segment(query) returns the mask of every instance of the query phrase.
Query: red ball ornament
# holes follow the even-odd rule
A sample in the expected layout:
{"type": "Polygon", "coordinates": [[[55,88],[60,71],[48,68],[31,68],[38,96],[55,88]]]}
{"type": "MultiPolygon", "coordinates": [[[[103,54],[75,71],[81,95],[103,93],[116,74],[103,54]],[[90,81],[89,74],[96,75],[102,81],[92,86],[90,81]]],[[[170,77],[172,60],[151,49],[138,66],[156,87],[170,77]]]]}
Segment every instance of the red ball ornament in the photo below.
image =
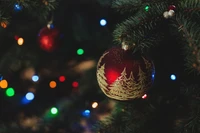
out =
{"type": "Polygon", "coordinates": [[[59,30],[55,28],[53,28],[43,27],[45,28],[41,29],[38,35],[38,41],[41,49],[46,50],[44,51],[50,52],[54,51],[57,47],[59,43],[59,30]]]}
{"type": "Polygon", "coordinates": [[[110,98],[123,101],[130,100],[137,98],[142,98],[143,95],[147,93],[148,89],[150,88],[153,83],[153,82],[155,71],[153,62],[147,58],[138,54],[133,54],[131,50],[130,49],[126,50],[125,50],[120,47],[114,47],[104,52],[105,53],[100,57],[97,68],[97,80],[100,87],[104,94],[110,98]]]}

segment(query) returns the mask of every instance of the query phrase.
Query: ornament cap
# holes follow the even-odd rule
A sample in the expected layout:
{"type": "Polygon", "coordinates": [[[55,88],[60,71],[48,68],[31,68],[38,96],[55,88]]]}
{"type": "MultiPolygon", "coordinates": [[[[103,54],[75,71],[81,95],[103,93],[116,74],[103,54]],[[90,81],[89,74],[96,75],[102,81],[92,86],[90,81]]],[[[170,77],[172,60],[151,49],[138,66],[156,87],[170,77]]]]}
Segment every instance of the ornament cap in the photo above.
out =
{"type": "Polygon", "coordinates": [[[122,44],[121,48],[126,51],[127,50],[128,50],[132,49],[135,45],[135,43],[132,44],[134,45],[130,45],[126,44],[127,43],[123,41],[122,44]]]}

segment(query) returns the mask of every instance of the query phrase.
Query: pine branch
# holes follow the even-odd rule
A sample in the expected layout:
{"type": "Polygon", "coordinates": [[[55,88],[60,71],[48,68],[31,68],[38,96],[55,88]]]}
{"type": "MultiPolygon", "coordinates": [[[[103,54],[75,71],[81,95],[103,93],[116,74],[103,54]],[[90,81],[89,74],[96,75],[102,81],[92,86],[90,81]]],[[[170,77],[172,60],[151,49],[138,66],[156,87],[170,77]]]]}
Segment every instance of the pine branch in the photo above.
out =
{"type": "Polygon", "coordinates": [[[49,15],[49,12],[53,11],[58,5],[58,2],[55,0],[56,1],[48,0],[28,0],[18,1],[14,0],[8,1],[5,0],[0,2],[0,22],[4,22],[5,21],[9,22],[11,17],[12,17],[13,13],[16,12],[14,9],[15,4],[17,4],[22,7],[22,12],[27,13],[30,15],[35,16],[40,19],[47,19],[49,15]],[[38,15],[39,14],[41,15],[38,15]]]}
{"type": "Polygon", "coordinates": [[[188,46],[185,46],[186,53],[185,51],[186,57],[186,67],[192,70],[195,69],[200,72],[200,37],[199,39],[200,33],[200,25],[190,19],[190,20],[185,16],[181,14],[177,14],[176,17],[176,23],[174,25],[182,34],[185,40],[188,44],[188,46]]]}
{"type": "Polygon", "coordinates": [[[154,29],[155,31],[157,24],[158,26],[163,19],[163,13],[167,8],[168,4],[166,2],[156,3],[158,4],[152,3],[154,4],[150,3],[148,4],[150,8],[149,11],[145,11],[144,7],[145,9],[146,4],[144,5],[143,6],[140,11],[133,16],[128,19],[120,24],[119,23],[113,33],[114,39],[115,42],[119,44],[123,41],[128,42],[129,45],[136,44],[136,49],[141,49],[149,47],[153,45],[158,41],[153,38],[152,37],[153,34],[152,33],[154,29]]]}
{"type": "Polygon", "coordinates": [[[188,114],[189,115],[184,116],[184,119],[180,120],[178,125],[175,127],[178,132],[183,133],[189,132],[191,133],[195,133],[200,132],[200,105],[199,107],[200,103],[199,97],[200,95],[199,91],[200,89],[197,85],[192,85],[188,87],[188,86],[185,85],[185,86],[181,88],[181,93],[185,95],[188,99],[189,103],[190,111],[188,114]]]}
{"type": "Polygon", "coordinates": [[[135,100],[134,102],[128,103],[118,102],[115,108],[110,117],[109,117],[104,121],[100,122],[97,128],[99,127],[98,131],[100,131],[100,133],[130,133],[134,132],[147,133],[152,133],[154,132],[151,126],[151,129],[146,128],[149,127],[145,124],[152,125],[150,124],[149,124],[149,120],[151,120],[153,116],[154,109],[145,101],[135,100]]]}
{"type": "Polygon", "coordinates": [[[200,10],[200,1],[198,0],[182,0],[178,5],[178,10],[184,14],[188,14],[192,15],[193,14],[197,14],[200,10]]]}
{"type": "Polygon", "coordinates": [[[129,12],[134,12],[138,10],[140,7],[141,9],[142,3],[142,1],[140,0],[115,0],[114,2],[113,0],[112,7],[113,8],[117,10],[117,11],[122,13],[129,12]]]}
{"type": "MultiPolygon", "coordinates": [[[[114,2],[113,0],[112,7],[113,8],[119,12],[124,14],[124,13],[128,12],[132,13],[145,8],[145,6],[159,4],[157,3],[161,3],[164,1],[162,0],[151,0],[149,3],[149,0],[115,0],[114,2]]],[[[166,0],[165,2],[167,2],[166,0]]]]}

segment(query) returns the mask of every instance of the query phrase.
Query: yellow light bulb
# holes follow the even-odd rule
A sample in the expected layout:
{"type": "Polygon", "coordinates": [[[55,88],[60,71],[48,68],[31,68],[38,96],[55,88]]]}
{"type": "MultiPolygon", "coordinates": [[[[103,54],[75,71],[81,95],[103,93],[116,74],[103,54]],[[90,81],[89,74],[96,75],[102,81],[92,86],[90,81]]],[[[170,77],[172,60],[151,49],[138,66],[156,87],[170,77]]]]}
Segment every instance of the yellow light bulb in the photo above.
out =
{"type": "Polygon", "coordinates": [[[23,45],[24,41],[24,39],[23,38],[19,38],[17,41],[18,45],[23,45]]]}
{"type": "Polygon", "coordinates": [[[97,108],[98,104],[99,103],[95,102],[92,104],[92,108],[97,108]]]}

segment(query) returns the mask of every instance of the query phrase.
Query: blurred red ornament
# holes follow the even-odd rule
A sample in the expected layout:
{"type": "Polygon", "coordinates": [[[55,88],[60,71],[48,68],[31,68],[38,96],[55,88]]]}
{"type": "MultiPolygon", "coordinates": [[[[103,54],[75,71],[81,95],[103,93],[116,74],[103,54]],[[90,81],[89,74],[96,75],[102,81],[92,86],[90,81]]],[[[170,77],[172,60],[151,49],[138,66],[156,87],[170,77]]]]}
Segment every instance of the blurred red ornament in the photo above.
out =
{"type": "Polygon", "coordinates": [[[38,35],[38,40],[40,47],[44,50],[48,52],[51,52],[55,50],[59,44],[59,30],[55,28],[51,28],[45,27],[42,29],[41,29],[38,35]]]}
{"type": "Polygon", "coordinates": [[[167,8],[170,10],[175,10],[176,8],[176,6],[175,5],[171,5],[167,8]]]}
{"type": "Polygon", "coordinates": [[[100,87],[104,94],[110,98],[123,101],[127,100],[131,100],[137,98],[142,98],[142,96],[146,93],[153,83],[153,82],[155,71],[154,67],[153,62],[145,57],[138,54],[133,54],[131,50],[127,49],[128,50],[125,50],[120,47],[113,47],[105,52],[101,57],[99,60],[97,68],[97,80],[100,87]]]}

